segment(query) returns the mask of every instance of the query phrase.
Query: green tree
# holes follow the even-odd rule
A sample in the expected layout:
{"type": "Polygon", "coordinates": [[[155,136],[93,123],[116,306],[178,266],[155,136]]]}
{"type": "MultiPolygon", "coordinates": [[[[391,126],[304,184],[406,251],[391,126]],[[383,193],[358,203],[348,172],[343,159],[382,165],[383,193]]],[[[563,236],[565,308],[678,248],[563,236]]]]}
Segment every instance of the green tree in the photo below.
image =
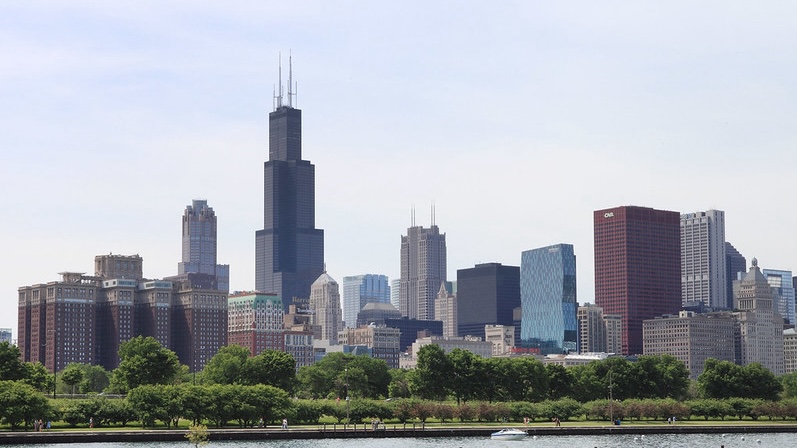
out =
{"type": "Polygon", "coordinates": [[[459,349],[453,349],[447,356],[449,364],[451,368],[451,375],[448,381],[448,387],[452,394],[456,399],[458,405],[471,399],[476,394],[479,387],[484,385],[475,381],[476,373],[476,356],[470,351],[459,349]]]}
{"type": "Polygon", "coordinates": [[[83,380],[79,386],[80,393],[92,393],[90,392],[101,393],[110,385],[111,373],[106,370],[101,366],[97,365],[81,364],[80,365],[83,371],[83,380]]]}
{"type": "Polygon", "coordinates": [[[408,398],[411,396],[409,386],[409,381],[406,369],[391,369],[389,373],[391,377],[391,381],[388,387],[389,397],[392,398],[408,398]]]}
{"type": "Polygon", "coordinates": [[[171,384],[180,371],[179,360],[174,352],[161,346],[159,342],[152,337],[139,336],[122,343],[119,350],[120,360],[119,367],[114,370],[112,380],[114,384],[121,392],[130,391],[141,385],[156,384],[171,384]]]}
{"type": "Polygon", "coordinates": [[[299,384],[299,393],[300,397],[317,399],[322,398],[327,398],[333,388],[333,380],[334,382],[333,372],[319,367],[320,362],[313,365],[300,367],[297,376],[297,381],[299,384]]]}
{"type": "Polygon", "coordinates": [[[194,425],[190,427],[188,432],[185,436],[186,439],[197,448],[208,443],[209,435],[206,425],[199,425],[194,425]]]}
{"type": "Polygon", "coordinates": [[[159,385],[146,384],[136,387],[129,391],[127,399],[132,407],[135,411],[143,427],[153,427],[156,420],[160,420],[166,423],[171,421],[167,400],[167,396],[159,385]]]}
{"type": "Polygon", "coordinates": [[[549,389],[549,380],[546,369],[542,362],[530,357],[523,357],[519,358],[498,358],[493,361],[499,367],[496,376],[503,383],[503,387],[505,391],[504,398],[508,400],[517,401],[537,401],[545,398],[549,389]]]}
{"type": "Polygon", "coordinates": [[[212,384],[241,384],[243,380],[245,365],[250,357],[250,351],[246,348],[239,345],[232,344],[221,348],[208,362],[203,370],[203,379],[212,384]]]}
{"type": "Polygon", "coordinates": [[[703,371],[697,380],[699,389],[702,395],[706,398],[710,398],[725,399],[734,397],[738,395],[737,384],[741,379],[741,367],[733,363],[710,358],[706,360],[703,371]]]}
{"type": "Polygon", "coordinates": [[[73,364],[68,364],[60,374],[60,378],[62,382],[71,388],[71,394],[74,396],[75,386],[83,380],[83,369],[79,365],[73,364]]]}
{"type": "Polygon", "coordinates": [[[27,362],[23,363],[24,377],[22,381],[27,384],[42,392],[48,392],[53,390],[54,375],[52,374],[39,362],[31,363],[27,362]]]}
{"type": "Polygon", "coordinates": [[[380,399],[388,396],[388,389],[391,379],[387,363],[383,360],[366,356],[354,356],[349,358],[348,365],[349,371],[358,369],[362,372],[362,376],[356,381],[349,380],[352,390],[358,391],[358,396],[364,398],[380,399]]]}
{"type": "Polygon", "coordinates": [[[781,376],[779,379],[783,389],[783,394],[785,398],[797,398],[797,372],[793,372],[781,376]]]}
{"type": "Polygon", "coordinates": [[[51,415],[53,411],[47,399],[41,393],[31,386],[19,381],[0,381],[0,420],[9,425],[13,431],[22,425],[26,426],[35,419],[46,418],[51,415]]]}
{"type": "Polygon", "coordinates": [[[244,362],[242,373],[242,383],[248,385],[254,385],[261,384],[274,386],[292,394],[296,384],[296,371],[295,367],[296,363],[293,357],[287,353],[274,350],[267,350],[256,356],[248,359],[244,362]]]}
{"type": "Polygon", "coordinates": [[[452,375],[452,367],[449,360],[441,347],[435,344],[431,344],[423,347],[418,351],[417,358],[417,367],[411,372],[410,379],[410,390],[414,395],[424,399],[437,400],[444,400],[448,394],[447,384],[452,375]]]}
{"type": "Polygon", "coordinates": [[[0,344],[0,381],[11,380],[18,380],[23,379],[26,373],[21,359],[21,353],[18,347],[5,341],[0,344]]]}
{"type": "Polygon", "coordinates": [[[552,400],[557,400],[568,396],[571,392],[573,385],[573,377],[568,369],[561,365],[551,363],[544,366],[548,381],[548,398],[552,400]]]}
{"type": "Polygon", "coordinates": [[[685,364],[672,356],[666,355],[646,355],[640,356],[635,364],[640,372],[640,386],[636,398],[669,398],[680,399],[686,397],[689,387],[689,372],[685,364]]]}
{"type": "Polygon", "coordinates": [[[705,364],[703,373],[698,377],[698,385],[701,392],[706,398],[716,398],[721,399],[736,398],[776,400],[782,390],[782,385],[770,371],[757,363],[752,363],[742,367],[727,361],[719,361],[715,359],[708,359],[705,364]]]}

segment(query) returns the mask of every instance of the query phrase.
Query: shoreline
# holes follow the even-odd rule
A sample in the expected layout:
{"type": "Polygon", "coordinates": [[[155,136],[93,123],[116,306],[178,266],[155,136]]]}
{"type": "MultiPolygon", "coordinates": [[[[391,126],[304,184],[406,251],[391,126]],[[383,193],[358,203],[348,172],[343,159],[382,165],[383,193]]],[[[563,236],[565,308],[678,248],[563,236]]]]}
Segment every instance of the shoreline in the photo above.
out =
{"type": "MultiPolygon", "coordinates": [[[[209,440],[214,441],[310,439],[345,438],[486,437],[502,427],[496,426],[444,426],[427,427],[417,424],[413,426],[394,425],[374,430],[367,424],[343,429],[343,425],[326,425],[314,427],[300,427],[284,430],[277,428],[216,429],[208,428],[209,440]]],[[[790,424],[718,425],[648,425],[564,426],[555,427],[512,425],[507,426],[526,430],[530,436],[583,435],[644,434],[706,434],[729,433],[797,433],[797,423],[790,424]]],[[[177,429],[89,430],[52,430],[48,432],[14,432],[8,431],[0,432],[0,445],[110,442],[155,442],[184,441],[188,429],[177,429]]]]}

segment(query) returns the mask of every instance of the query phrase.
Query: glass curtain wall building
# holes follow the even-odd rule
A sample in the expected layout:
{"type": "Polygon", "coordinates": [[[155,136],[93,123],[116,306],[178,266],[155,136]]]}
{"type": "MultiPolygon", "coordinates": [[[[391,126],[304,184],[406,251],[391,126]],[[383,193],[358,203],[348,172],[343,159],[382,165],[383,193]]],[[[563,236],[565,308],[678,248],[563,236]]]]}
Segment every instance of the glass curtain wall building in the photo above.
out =
{"type": "Polygon", "coordinates": [[[578,348],[577,335],[578,331],[576,281],[576,259],[572,244],[558,244],[550,246],[524,251],[521,258],[520,279],[520,288],[522,308],[521,333],[521,347],[539,350],[541,354],[576,352],[578,348]]]}
{"type": "Polygon", "coordinates": [[[386,304],[390,303],[391,293],[387,275],[371,274],[362,274],[364,275],[349,276],[343,277],[343,318],[346,327],[352,328],[356,327],[357,315],[367,303],[382,303],[386,304]]]}
{"type": "Polygon", "coordinates": [[[793,285],[792,271],[784,270],[762,269],[762,273],[766,278],[772,290],[775,301],[775,308],[784,320],[791,324],[795,324],[795,291],[793,285]]]}

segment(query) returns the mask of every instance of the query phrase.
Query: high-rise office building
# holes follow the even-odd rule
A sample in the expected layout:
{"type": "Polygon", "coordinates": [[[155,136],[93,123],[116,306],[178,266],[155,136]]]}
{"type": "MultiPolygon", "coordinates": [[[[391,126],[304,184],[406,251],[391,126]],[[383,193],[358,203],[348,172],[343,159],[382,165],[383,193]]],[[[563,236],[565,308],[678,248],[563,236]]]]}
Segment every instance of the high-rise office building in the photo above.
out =
{"type": "Polygon", "coordinates": [[[753,257],[751,267],[742,279],[734,282],[734,304],[735,314],[739,323],[740,347],[740,365],[746,365],[757,362],[768,369],[775,375],[781,375],[785,372],[784,357],[783,326],[783,318],[775,311],[772,289],[769,283],[759,269],[757,259],[753,257]]]}
{"type": "Polygon", "coordinates": [[[182,219],[182,261],[178,263],[178,275],[193,273],[207,274],[216,278],[216,290],[229,292],[229,265],[217,265],[217,218],[213,209],[209,207],[206,200],[193,200],[191,205],[186,206],[182,219]]]}
{"type": "Polygon", "coordinates": [[[343,327],[339,288],[338,283],[324,271],[311,286],[309,305],[312,317],[312,324],[320,326],[321,331],[319,339],[328,341],[329,345],[337,345],[338,333],[343,327]]]}
{"type": "Polygon", "coordinates": [[[498,325],[513,326],[513,309],[521,305],[520,284],[520,268],[516,266],[506,266],[499,263],[476,264],[473,268],[461,269],[457,270],[457,286],[456,303],[458,336],[472,336],[485,337],[484,329],[485,325],[498,325]]]}
{"type": "Polygon", "coordinates": [[[578,348],[577,336],[578,332],[577,316],[576,271],[576,258],[572,244],[557,244],[555,245],[524,251],[521,256],[520,279],[520,292],[523,316],[521,322],[521,346],[525,348],[539,349],[541,354],[577,352],[578,348]]]}
{"type": "Polygon", "coordinates": [[[607,337],[606,333],[607,329],[603,317],[603,309],[600,307],[588,303],[577,308],[577,318],[579,326],[579,353],[588,353],[607,352],[607,337]]]}
{"type": "Polygon", "coordinates": [[[726,306],[729,310],[734,307],[733,292],[733,282],[737,280],[746,273],[747,269],[746,258],[740,254],[736,248],[730,242],[725,242],[726,266],[726,294],[728,302],[726,306]]]}
{"type": "Polygon", "coordinates": [[[257,291],[272,292],[280,296],[285,307],[292,303],[294,297],[304,299],[309,298],[311,285],[324,272],[324,237],[323,230],[315,228],[315,167],[308,161],[302,159],[302,141],[301,110],[293,107],[292,102],[293,94],[291,90],[292,77],[289,77],[287,103],[283,103],[281,78],[274,111],[269,114],[269,159],[264,166],[264,228],[256,232],[255,275],[257,291]]]}
{"type": "Polygon", "coordinates": [[[783,331],[784,353],[784,373],[789,374],[797,371],[797,332],[794,328],[790,328],[783,331]]]}
{"type": "Polygon", "coordinates": [[[725,225],[724,212],[717,210],[710,210],[701,212],[681,214],[680,222],[681,236],[681,279],[682,303],[702,302],[704,306],[714,309],[722,309],[727,307],[727,296],[725,240],[725,225]]]}
{"type": "Polygon", "coordinates": [[[622,206],[594,211],[594,240],[595,302],[608,314],[619,314],[622,319],[622,355],[641,354],[643,349],[642,330],[642,321],[666,314],[676,314],[681,308],[680,227],[680,213],[633,206],[622,206]]]}
{"type": "Polygon", "coordinates": [[[453,291],[453,282],[443,282],[438,292],[438,296],[435,300],[435,315],[438,320],[443,322],[443,337],[455,337],[458,335],[457,306],[457,300],[456,295],[453,291]]]}
{"type": "Polygon", "coordinates": [[[391,294],[387,276],[375,274],[362,274],[364,275],[349,276],[343,277],[343,294],[342,298],[343,316],[346,327],[353,328],[357,328],[357,315],[367,303],[377,303],[390,304],[390,294],[391,294]]]}
{"type": "Polygon", "coordinates": [[[4,342],[8,342],[10,345],[13,341],[12,340],[12,329],[10,328],[0,328],[0,343],[4,342]]]}
{"type": "Polygon", "coordinates": [[[786,322],[790,324],[795,324],[795,290],[793,286],[793,278],[791,270],[785,270],[763,269],[762,274],[766,277],[768,282],[772,289],[773,295],[775,302],[775,309],[786,322]]]}
{"type": "Polygon", "coordinates": [[[401,281],[399,277],[394,279],[390,280],[390,303],[398,310],[400,310],[400,283],[401,281]]]}
{"type": "Polygon", "coordinates": [[[407,235],[401,237],[400,298],[400,310],[402,315],[413,319],[426,320],[434,320],[434,302],[442,282],[446,281],[447,263],[447,256],[445,234],[439,232],[439,228],[433,223],[430,228],[415,226],[408,228],[407,235]]]}

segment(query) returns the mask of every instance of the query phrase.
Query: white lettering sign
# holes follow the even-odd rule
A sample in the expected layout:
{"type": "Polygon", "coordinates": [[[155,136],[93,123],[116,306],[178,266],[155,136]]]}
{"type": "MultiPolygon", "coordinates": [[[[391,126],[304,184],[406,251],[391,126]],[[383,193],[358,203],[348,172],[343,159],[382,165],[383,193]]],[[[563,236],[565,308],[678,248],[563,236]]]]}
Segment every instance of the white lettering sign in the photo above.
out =
{"type": "Polygon", "coordinates": [[[614,217],[614,213],[612,212],[608,212],[604,214],[604,218],[609,218],[614,217]]]}

